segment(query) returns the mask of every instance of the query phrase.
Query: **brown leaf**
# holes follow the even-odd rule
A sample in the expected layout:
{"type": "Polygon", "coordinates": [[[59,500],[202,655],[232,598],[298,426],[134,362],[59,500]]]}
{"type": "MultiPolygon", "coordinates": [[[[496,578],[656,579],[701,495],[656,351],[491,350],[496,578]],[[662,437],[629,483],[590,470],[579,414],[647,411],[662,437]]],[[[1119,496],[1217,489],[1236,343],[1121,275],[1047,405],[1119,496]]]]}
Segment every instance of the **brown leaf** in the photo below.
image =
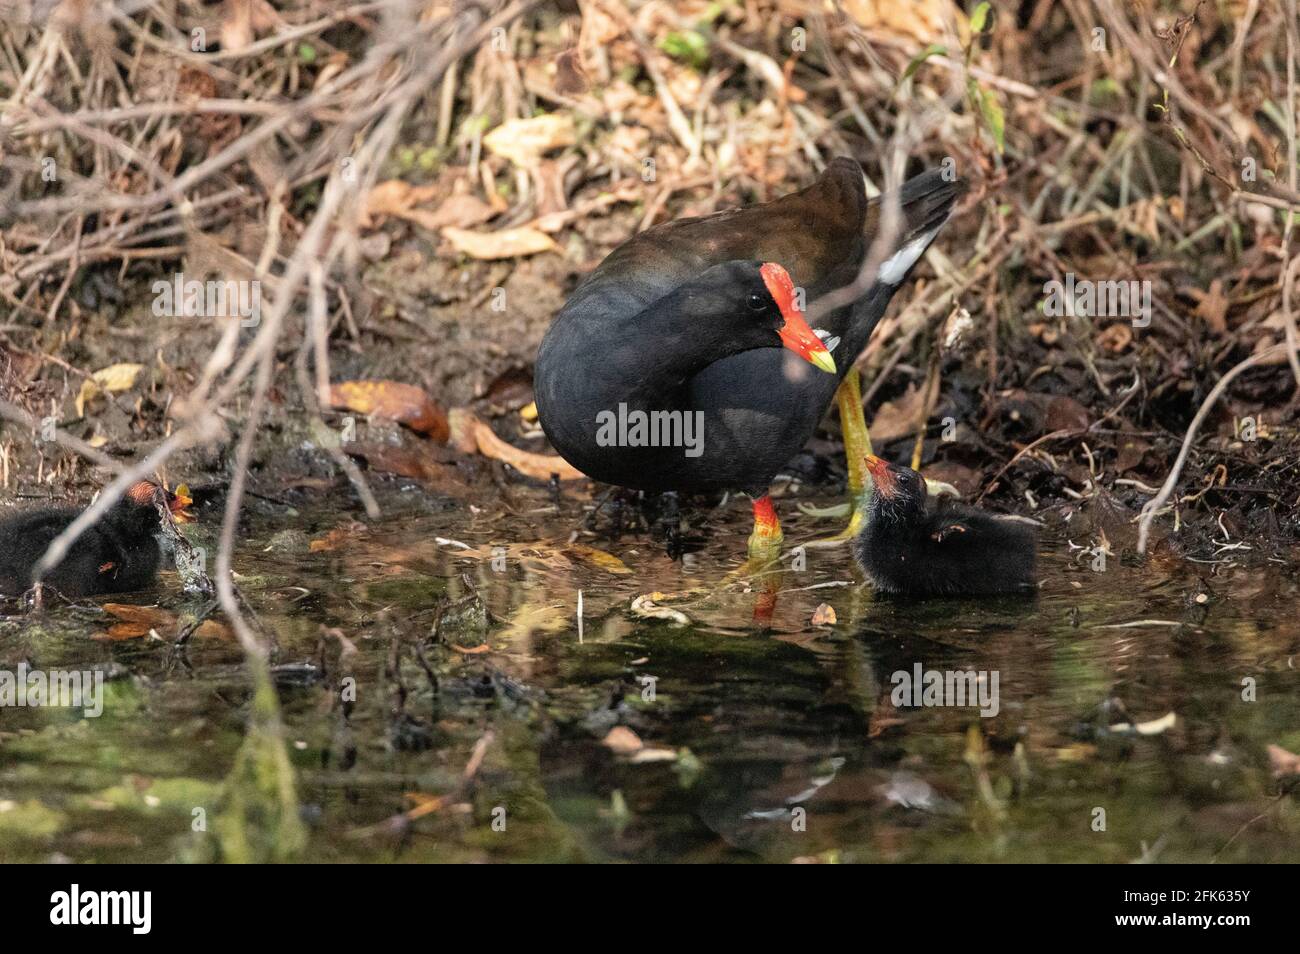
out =
{"type": "Polygon", "coordinates": [[[817,606],[812,615],[811,620],[811,625],[822,626],[831,626],[836,624],[837,620],[837,616],[833,607],[826,603],[822,603],[817,606]]]}
{"type": "Polygon", "coordinates": [[[1228,299],[1222,292],[1222,282],[1218,279],[1213,279],[1208,291],[1201,296],[1195,314],[1203,319],[1214,335],[1223,335],[1227,330],[1227,323],[1226,318],[1230,303],[1228,299]]]}
{"type": "Polygon", "coordinates": [[[870,422],[870,430],[873,441],[883,445],[900,438],[913,435],[919,424],[919,417],[923,412],[925,402],[922,389],[916,386],[910,386],[906,392],[898,398],[882,404],[870,422]]]}
{"type": "Polygon", "coordinates": [[[1116,323],[1105,328],[1097,337],[1097,343],[1105,350],[1112,353],[1120,353],[1128,349],[1133,340],[1133,333],[1130,325],[1122,323],[1116,323]]]}
{"type": "Polygon", "coordinates": [[[616,726],[607,733],[601,743],[617,754],[624,755],[631,755],[644,748],[644,743],[634,731],[624,726],[616,726]]]}
{"type": "MultiPolygon", "coordinates": [[[[106,632],[96,633],[92,638],[98,641],[118,641],[146,637],[154,630],[163,638],[179,635],[184,625],[178,615],[161,607],[114,603],[106,603],[100,608],[121,621],[110,626],[106,632]]],[[[234,635],[225,624],[217,620],[209,619],[203,621],[193,632],[193,637],[232,640],[234,635]]]]}
{"type": "Polygon", "coordinates": [[[1053,395],[1046,401],[1046,415],[1045,426],[1047,431],[1066,430],[1080,430],[1088,427],[1091,419],[1088,411],[1080,402],[1066,395],[1053,395]]]}
{"type": "Polygon", "coordinates": [[[1266,749],[1274,777],[1280,779],[1286,777],[1300,775],[1300,756],[1293,753],[1275,744],[1268,744],[1266,749]]]}
{"type": "Polygon", "coordinates": [[[382,444],[363,444],[349,443],[342,449],[351,456],[363,459],[371,470],[416,479],[437,492],[451,496],[457,496],[469,491],[469,486],[453,465],[436,458],[426,446],[415,448],[405,448],[382,444]]]}
{"type": "Polygon", "coordinates": [[[125,623],[139,625],[148,628],[165,628],[176,622],[176,614],[162,608],[154,606],[141,606],[129,604],[107,603],[100,607],[106,612],[125,623]]]}
{"type": "Polygon", "coordinates": [[[963,35],[968,32],[968,23],[965,16],[951,0],[914,0],[908,3],[899,3],[895,0],[844,0],[844,10],[859,26],[912,42],[927,43],[933,41],[942,41],[949,31],[948,21],[955,19],[963,35]]]}
{"type": "Polygon", "coordinates": [[[452,227],[444,227],[440,232],[458,252],[478,260],[496,260],[512,258],[554,250],[558,247],[549,236],[535,228],[523,226],[494,232],[478,232],[452,227]]]}
{"type": "Polygon", "coordinates": [[[1151,443],[1136,437],[1129,437],[1119,440],[1115,465],[1116,472],[1125,473],[1139,466],[1152,446],[1151,443]]]}
{"type": "Polygon", "coordinates": [[[491,152],[504,157],[524,168],[532,169],[544,153],[554,149],[572,145],[576,142],[576,132],[573,118],[568,112],[556,112],[523,119],[510,120],[497,127],[483,137],[483,143],[491,152]]]}
{"type": "Polygon", "coordinates": [[[368,228],[376,224],[374,220],[381,216],[390,215],[410,221],[429,231],[436,231],[449,226],[466,228],[482,224],[498,213],[499,209],[466,192],[459,192],[448,197],[434,211],[417,207],[436,198],[445,191],[439,186],[414,186],[402,180],[387,180],[376,185],[367,196],[361,220],[362,226],[368,228]]]}
{"type": "Polygon", "coordinates": [[[622,560],[605,551],[593,547],[574,543],[564,548],[564,552],[589,565],[617,575],[627,575],[633,572],[622,560]]]}
{"type": "Polygon", "coordinates": [[[393,179],[377,183],[367,195],[361,217],[361,225],[368,228],[372,226],[374,217],[384,215],[407,216],[415,206],[437,197],[441,190],[436,186],[416,187],[402,180],[393,179]]]}
{"type": "Polygon", "coordinates": [[[346,525],[332,529],[321,537],[311,541],[309,545],[309,552],[329,552],[337,549],[346,542],[356,537],[364,535],[368,529],[365,525],[358,522],[352,522],[346,525]]]}
{"type": "Polygon", "coordinates": [[[572,49],[561,52],[555,60],[556,68],[555,90],[562,95],[571,96],[578,96],[587,92],[589,84],[581,63],[580,55],[577,49],[572,49]]]}
{"type": "Polygon", "coordinates": [[[450,435],[446,413],[420,387],[389,380],[359,380],[339,383],[330,387],[330,401],[333,406],[396,421],[441,443],[445,443],[450,435]]]}
{"type": "Polygon", "coordinates": [[[475,450],[484,456],[503,461],[527,476],[540,480],[549,480],[553,474],[561,480],[583,479],[585,475],[558,456],[536,454],[516,448],[496,436],[489,426],[463,407],[452,411],[450,417],[452,430],[454,434],[453,446],[468,453],[475,450]]]}

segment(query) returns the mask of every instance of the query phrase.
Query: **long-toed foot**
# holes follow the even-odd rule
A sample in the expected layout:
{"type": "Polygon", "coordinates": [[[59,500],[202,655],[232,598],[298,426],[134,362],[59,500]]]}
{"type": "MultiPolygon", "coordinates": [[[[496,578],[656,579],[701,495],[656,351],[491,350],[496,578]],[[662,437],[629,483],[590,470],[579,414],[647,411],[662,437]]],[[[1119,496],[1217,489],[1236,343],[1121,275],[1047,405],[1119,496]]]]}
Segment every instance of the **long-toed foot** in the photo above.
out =
{"type": "Polygon", "coordinates": [[[851,367],[835,392],[845,450],[848,475],[847,489],[851,508],[848,525],[839,533],[807,542],[804,547],[824,548],[844,545],[859,532],[868,499],[863,494],[869,492],[870,483],[864,462],[866,456],[872,453],[871,440],[863,412],[859,370],[851,367]]]}

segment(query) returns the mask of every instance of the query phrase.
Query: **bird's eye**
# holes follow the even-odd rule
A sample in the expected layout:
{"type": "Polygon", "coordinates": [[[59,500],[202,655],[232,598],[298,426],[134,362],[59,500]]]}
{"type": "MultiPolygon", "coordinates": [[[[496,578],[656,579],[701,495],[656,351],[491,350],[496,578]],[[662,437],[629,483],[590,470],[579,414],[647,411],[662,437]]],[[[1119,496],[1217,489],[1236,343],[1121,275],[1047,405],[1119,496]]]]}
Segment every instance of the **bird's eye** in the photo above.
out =
{"type": "Polygon", "coordinates": [[[758,294],[751,294],[747,300],[748,307],[751,311],[758,312],[765,310],[766,306],[766,302],[762,296],[758,294]]]}

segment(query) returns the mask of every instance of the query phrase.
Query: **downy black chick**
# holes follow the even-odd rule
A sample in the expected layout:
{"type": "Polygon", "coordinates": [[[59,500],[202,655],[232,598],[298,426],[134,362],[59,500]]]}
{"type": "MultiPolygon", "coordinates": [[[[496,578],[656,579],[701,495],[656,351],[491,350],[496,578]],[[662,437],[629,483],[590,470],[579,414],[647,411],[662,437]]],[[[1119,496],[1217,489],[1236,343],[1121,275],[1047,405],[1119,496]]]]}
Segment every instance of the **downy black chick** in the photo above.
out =
{"type": "Polygon", "coordinates": [[[866,523],[853,542],[854,557],[875,589],[888,593],[917,596],[1025,594],[1036,591],[1036,534],[1031,526],[956,503],[927,509],[928,489],[920,473],[870,455],[865,458],[872,480],[866,523]]]}
{"type": "MultiPolygon", "coordinates": [[[[76,539],[63,559],[45,574],[41,583],[69,597],[140,590],[154,580],[161,561],[161,550],[157,536],[163,530],[159,504],[163,505],[178,522],[192,519],[183,509],[192,502],[185,492],[172,493],[146,480],[136,483],[92,526],[76,539]]],[[[23,511],[0,521],[0,595],[20,596],[34,585],[34,571],[49,545],[82,512],[74,507],[23,511]]]]}

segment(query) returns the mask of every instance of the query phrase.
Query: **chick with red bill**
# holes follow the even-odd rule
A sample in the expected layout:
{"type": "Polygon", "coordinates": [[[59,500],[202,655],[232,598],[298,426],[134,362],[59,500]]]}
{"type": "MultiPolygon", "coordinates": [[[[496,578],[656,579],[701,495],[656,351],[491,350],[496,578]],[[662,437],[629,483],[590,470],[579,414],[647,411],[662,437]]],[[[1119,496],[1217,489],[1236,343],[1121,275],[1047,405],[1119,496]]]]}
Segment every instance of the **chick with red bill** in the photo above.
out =
{"type": "Polygon", "coordinates": [[[868,454],[863,460],[870,479],[863,525],[851,545],[856,561],[876,591],[907,596],[982,596],[1036,593],[1036,534],[1032,525],[956,503],[932,500],[925,479],[916,471],[868,454]]]}
{"type": "MultiPolygon", "coordinates": [[[[92,525],[76,538],[63,558],[38,580],[66,597],[128,592],[145,588],[153,582],[163,559],[158,537],[164,528],[164,521],[189,522],[194,518],[187,508],[193,503],[184,485],[172,492],[146,480],[134,484],[92,525]]],[[[0,520],[0,595],[17,597],[29,590],[36,582],[37,567],[51,543],[83,512],[75,507],[26,510],[0,520]]]]}

